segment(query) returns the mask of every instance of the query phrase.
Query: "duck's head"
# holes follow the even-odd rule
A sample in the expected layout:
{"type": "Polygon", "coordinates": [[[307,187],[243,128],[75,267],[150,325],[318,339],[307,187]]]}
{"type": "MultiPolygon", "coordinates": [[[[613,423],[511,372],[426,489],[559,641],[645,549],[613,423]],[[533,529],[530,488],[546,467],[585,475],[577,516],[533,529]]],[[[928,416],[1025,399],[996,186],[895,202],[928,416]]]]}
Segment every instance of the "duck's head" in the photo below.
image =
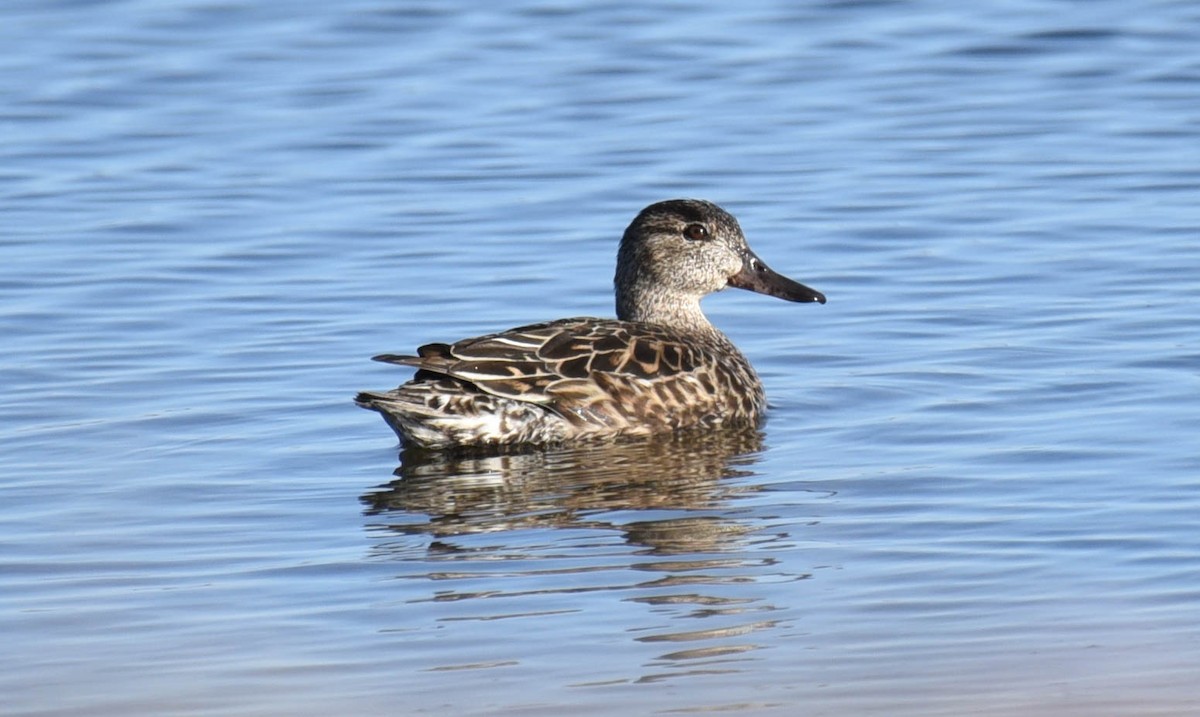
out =
{"type": "Polygon", "coordinates": [[[737,220],[722,208],[708,201],[689,199],[677,199],[656,203],[642,210],[625,231],[620,245],[615,279],[618,315],[621,319],[656,322],[659,315],[665,324],[670,317],[662,316],[673,303],[683,307],[698,306],[699,298],[731,286],[796,302],[826,302],[824,294],[772,271],[749,247],[737,220]]]}

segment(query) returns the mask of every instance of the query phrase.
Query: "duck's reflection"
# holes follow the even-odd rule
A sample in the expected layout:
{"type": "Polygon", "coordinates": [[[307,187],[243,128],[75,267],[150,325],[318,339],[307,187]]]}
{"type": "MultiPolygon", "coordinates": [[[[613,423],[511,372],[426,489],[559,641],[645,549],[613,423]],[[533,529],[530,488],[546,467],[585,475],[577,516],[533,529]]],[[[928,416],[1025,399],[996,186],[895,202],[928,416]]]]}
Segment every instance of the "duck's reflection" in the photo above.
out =
{"type": "MultiPolygon", "coordinates": [[[[750,660],[777,625],[774,584],[807,578],[809,574],[788,574],[775,557],[791,538],[774,524],[778,514],[765,515],[745,505],[762,505],[756,494],[765,488],[751,479],[762,448],[762,434],[755,430],[672,436],[666,439],[515,454],[482,456],[405,453],[393,482],[362,497],[374,529],[392,536],[432,536],[420,555],[410,540],[378,540],[375,553],[417,570],[438,587],[415,603],[482,602],[473,620],[493,621],[498,616],[562,615],[564,595],[571,595],[568,612],[613,611],[602,595],[613,594],[620,602],[645,605],[652,616],[613,626],[653,652],[637,652],[644,672],[617,681],[651,681],[738,667],[728,663],[750,660]],[[684,623],[662,622],[664,617],[686,618],[684,623]],[[707,618],[703,627],[694,618],[707,618]]],[[[623,673],[630,668],[627,659],[609,666],[623,673]]]]}
{"type": "Polygon", "coordinates": [[[630,542],[666,552],[719,550],[722,544],[748,530],[732,521],[710,516],[639,520],[618,524],[601,517],[609,511],[693,511],[724,506],[737,494],[754,489],[722,480],[747,474],[761,451],[762,435],[757,429],[692,435],[682,434],[656,440],[560,449],[548,451],[480,456],[405,452],[396,473],[399,479],[363,497],[369,516],[400,512],[427,516],[427,522],[405,522],[388,527],[407,533],[426,533],[440,538],[473,533],[542,527],[609,527],[622,529],[630,542]]]}

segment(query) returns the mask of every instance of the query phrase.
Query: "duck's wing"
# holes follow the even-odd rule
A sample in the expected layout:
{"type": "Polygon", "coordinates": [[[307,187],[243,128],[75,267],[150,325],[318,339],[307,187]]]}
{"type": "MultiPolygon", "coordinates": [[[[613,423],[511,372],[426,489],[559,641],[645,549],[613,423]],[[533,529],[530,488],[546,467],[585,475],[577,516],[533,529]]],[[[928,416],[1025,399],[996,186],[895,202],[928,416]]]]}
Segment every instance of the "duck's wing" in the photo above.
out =
{"type": "Polygon", "coordinates": [[[664,401],[688,401],[691,395],[712,394],[713,383],[704,368],[703,350],[666,328],[608,319],[578,318],[526,326],[451,344],[430,344],[420,347],[417,356],[381,355],[374,360],[414,367],[434,375],[451,377],[488,394],[542,406],[573,422],[610,426],[646,420],[646,414],[664,401]]]}

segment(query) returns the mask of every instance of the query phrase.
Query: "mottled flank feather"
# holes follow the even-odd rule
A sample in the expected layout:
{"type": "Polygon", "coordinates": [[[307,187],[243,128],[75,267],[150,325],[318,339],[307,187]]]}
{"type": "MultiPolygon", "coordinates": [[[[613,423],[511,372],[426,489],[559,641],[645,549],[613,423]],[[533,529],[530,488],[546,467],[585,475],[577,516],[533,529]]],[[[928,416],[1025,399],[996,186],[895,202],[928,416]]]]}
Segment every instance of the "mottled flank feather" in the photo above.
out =
{"type": "Polygon", "coordinates": [[[431,448],[553,443],[628,435],[646,435],[699,426],[753,425],[759,421],[766,406],[761,383],[750,364],[725,335],[711,326],[698,307],[700,297],[731,284],[797,301],[825,301],[820,294],[773,273],[751,253],[734,219],[711,203],[677,199],[648,207],[627,231],[618,263],[617,290],[620,319],[574,318],[526,326],[450,344],[432,343],[419,347],[417,356],[384,354],[374,360],[417,368],[415,378],[392,391],[360,393],[356,403],[379,412],[405,443],[431,448]],[[626,266],[629,260],[647,260],[635,250],[647,246],[678,266],[626,266]],[[654,277],[664,269],[700,274],[696,281],[662,281],[654,277]],[[697,223],[706,227],[709,239],[688,237],[697,223]],[[631,300],[638,310],[626,309],[631,300]]]}

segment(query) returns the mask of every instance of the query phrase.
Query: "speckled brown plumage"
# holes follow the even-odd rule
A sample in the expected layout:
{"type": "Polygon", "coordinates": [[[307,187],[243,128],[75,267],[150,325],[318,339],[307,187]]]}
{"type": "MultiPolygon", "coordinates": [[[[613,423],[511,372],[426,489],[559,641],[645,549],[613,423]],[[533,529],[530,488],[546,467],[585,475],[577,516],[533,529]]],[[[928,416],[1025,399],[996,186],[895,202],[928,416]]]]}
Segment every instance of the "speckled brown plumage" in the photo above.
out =
{"type": "Polygon", "coordinates": [[[417,356],[384,354],[375,360],[418,368],[413,380],[389,392],[358,394],[358,404],[380,412],[405,443],[433,448],[520,444],[542,444],[626,435],[645,435],[698,426],[752,425],[760,420],[766,404],[761,382],[747,360],[725,336],[708,322],[698,304],[703,296],[731,285],[796,301],[825,301],[821,294],[772,272],[750,251],[735,219],[712,203],[695,200],[674,200],[649,206],[632,222],[621,243],[616,280],[618,319],[574,318],[532,325],[448,344],[436,343],[419,347],[417,356]]]}

